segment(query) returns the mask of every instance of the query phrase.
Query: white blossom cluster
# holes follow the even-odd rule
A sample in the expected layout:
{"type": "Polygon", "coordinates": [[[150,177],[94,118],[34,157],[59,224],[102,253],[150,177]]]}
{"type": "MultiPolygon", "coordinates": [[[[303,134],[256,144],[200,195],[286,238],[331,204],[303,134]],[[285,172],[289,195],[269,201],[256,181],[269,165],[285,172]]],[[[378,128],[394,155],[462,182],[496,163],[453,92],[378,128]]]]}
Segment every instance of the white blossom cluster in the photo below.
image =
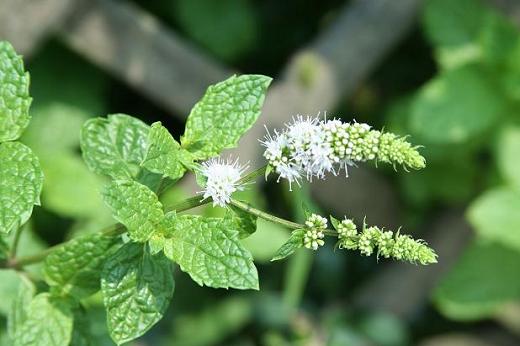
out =
{"type": "Polygon", "coordinates": [[[231,159],[225,160],[218,158],[212,158],[202,164],[200,172],[206,180],[203,192],[203,199],[212,198],[214,206],[219,205],[217,206],[225,207],[230,202],[231,196],[235,191],[244,189],[240,182],[242,175],[247,168],[247,166],[243,166],[238,163],[238,159],[232,161],[231,159]]]}
{"type": "Polygon", "coordinates": [[[373,160],[402,165],[416,169],[423,168],[425,164],[424,159],[418,152],[416,147],[412,147],[404,138],[391,133],[384,133],[373,129],[367,124],[354,122],[349,124],[336,119],[328,120],[321,120],[317,117],[305,117],[298,115],[286,127],[282,132],[274,131],[274,136],[269,132],[261,143],[265,146],[264,156],[268,161],[270,167],[278,174],[279,178],[287,179],[290,185],[295,181],[298,185],[301,178],[305,178],[311,182],[313,178],[324,179],[327,173],[337,175],[342,168],[348,174],[347,167],[358,162],[373,160]]]}
{"type": "Polygon", "coordinates": [[[315,214],[311,214],[307,219],[305,223],[306,229],[303,240],[304,246],[309,249],[316,250],[325,244],[323,239],[325,236],[324,232],[327,228],[327,219],[319,215],[315,214]]]}

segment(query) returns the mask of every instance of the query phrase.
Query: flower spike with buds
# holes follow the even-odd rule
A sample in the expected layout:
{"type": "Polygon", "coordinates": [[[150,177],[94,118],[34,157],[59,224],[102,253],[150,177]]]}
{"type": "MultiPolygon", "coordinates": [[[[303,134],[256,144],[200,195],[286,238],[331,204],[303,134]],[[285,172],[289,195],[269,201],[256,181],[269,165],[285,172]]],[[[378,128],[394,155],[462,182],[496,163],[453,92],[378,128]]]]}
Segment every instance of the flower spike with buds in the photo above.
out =
{"type": "Polygon", "coordinates": [[[294,181],[298,182],[299,176],[305,176],[310,182],[315,177],[319,179],[324,179],[327,173],[337,174],[343,168],[347,174],[347,167],[358,162],[372,161],[389,163],[395,166],[400,164],[405,168],[420,169],[425,167],[425,159],[419,153],[416,148],[406,141],[406,137],[400,137],[394,134],[371,129],[369,125],[362,123],[345,123],[337,119],[327,120],[321,120],[317,118],[297,116],[286,127],[284,131],[280,133],[276,132],[274,137],[268,134],[262,143],[266,148],[264,155],[268,163],[281,178],[288,179],[290,184],[294,181]]]}
{"type": "Polygon", "coordinates": [[[378,256],[411,262],[412,263],[429,264],[437,262],[437,254],[422,240],[415,240],[409,236],[401,234],[399,232],[386,231],[376,226],[367,227],[364,223],[361,232],[358,232],[357,227],[351,219],[337,220],[331,217],[332,223],[338,234],[338,246],[340,249],[359,250],[362,255],[369,256],[376,252],[378,256]]]}
{"type": "Polygon", "coordinates": [[[247,168],[247,166],[240,166],[237,159],[233,161],[229,159],[225,161],[220,158],[213,158],[201,164],[202,165],[201,172],[202,176],[206,178],[206,182],[203,191],[201,191],[204,199],[211,197],[213,201],[213,205],[224,207],[230,202],[231,196],[235,191],[244,189],[240,182],[242,175],[247,168]]]}

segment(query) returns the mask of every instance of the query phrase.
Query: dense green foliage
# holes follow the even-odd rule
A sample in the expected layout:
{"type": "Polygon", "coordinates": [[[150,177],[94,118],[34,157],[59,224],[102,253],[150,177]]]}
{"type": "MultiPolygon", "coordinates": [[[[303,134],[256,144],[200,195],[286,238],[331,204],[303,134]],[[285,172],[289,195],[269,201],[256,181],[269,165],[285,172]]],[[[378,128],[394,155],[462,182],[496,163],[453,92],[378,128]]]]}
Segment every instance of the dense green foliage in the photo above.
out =
{"type": "MultiPolygon", "coordinates": [[[[339,114],[343,133],[333,132],[327,136],[337,157],[357,163],[366,180],[340,172],[332,184],[347,184],[347,190],[318,184],[311,192],[304,176],[290,188],[272,164],[301,154],[290,140],[282,153],[248,179],[242,176],[226,208],[199,194],[189,198],[187,186],[194,180],[206,192],[205,161],[240,146],[240,139],[260,117],[271,78],[258,74],[236,75],[209,87],[188,114],[172,116],[52,41],[24,63],[9,42],[0,42],[0,329],[0,345],[205,345],[414,345],[442,334],[474,334],[513,346],[518,340],[520,285],[516,269],[520,261],[520,117],[520,30],[488,2],[477,0],[427,0],[421,10],[419,23],[399,49],[381,62],[381,67],[332,113],[339,114]],[[408,263],[388,265],[387,259],[438,266],[410,268],[408,263]],[[440,256],[420,238],[438,240],[440,256]],[[341,142],[345,136],[355,144],[348,153],[341,142]],[[340,189],[336,203],[322,195],[334,193],[340,189]],[[378,126],[362,131],[364,121],[378,126]]],[[[294,2],[227,0],[218,4],[187,0],[150,2],[134,0],[182,34],[202,51],[238,70],[277,76],[291,53],[336,19],[342,0],[328,2],[293,11],[294,2]]],[[[449,335],[432,341],[444,346],[463,341],[449,335]]],[[[291,125],[277,130],[288,134],[291,125]]]]}

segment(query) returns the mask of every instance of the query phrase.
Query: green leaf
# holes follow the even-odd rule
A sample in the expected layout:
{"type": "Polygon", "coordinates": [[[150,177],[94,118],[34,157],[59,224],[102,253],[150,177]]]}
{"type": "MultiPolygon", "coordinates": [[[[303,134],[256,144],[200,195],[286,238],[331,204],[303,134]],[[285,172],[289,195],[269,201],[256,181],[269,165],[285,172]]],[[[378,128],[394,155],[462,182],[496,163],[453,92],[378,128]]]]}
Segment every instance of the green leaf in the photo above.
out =
{"type": "Polygon", "coordinates": [[[17,276],[20,280],[17,289],[17,293],[16,297],[12,302],[8,316],[7,326],[10,339],[15,339],[16,331],[20,329],[27,318],[29,306],[36,292],[36,288],[30,280],[24,276],[17,276]]]}
{"type": "Polygon", "coordinates": [[[0,270],[0,297],[3,297],[0,301],[0,314],[5,315],[9,315],[13,302],[17,297],[24,278],[17,271],[8,269],[0,270]]]}
{"type": "Polygon", "coordinates": [[[222,0],[215,2],[200,0],[182,0],[173,2],[170,11],[175,17],[176,21],[187,34],[219,58],[228,62],[233,61],[252,49],[256,42],[258,26],[255,9],[251,0],[222,0]]]}
{"type": "Polygon", "coordinates": [[[40,196],[43,180],[43,175],[37,158],[28,147],[18,142],[9,142],[0,144],[0,232],[5,233],[22,226],[29,218],[32,212],[34,204],[40,205],[40,196]]]}
{"type": "Polygon", "coordinates": [[[499,189],[489,190],[473,202],[469,208],[467,215],[470,222],[480,236],[520,250],[520,212],[520,191],[504,188],[497,188],[499,189]]]}
{"type": "Polygon", "coordinates": [[[104,118],[97,118],[89,120],[83,125],[80,136],[80,142],[84,160],[91,171],[115,178],[132,178],[136,176],[139,170],[139,166],[143,160],[146,154],[147,142],[149,127],[137,118],[122,114],[114,114],[104,118]]]}
{"type": "Polygon", "coordinates": [[[104,204],[99,192],[103,184],[103,180],[100,177],[89,171],[79,156],[68,152],[60,152],[53,155],[48,155],[40,158],[43,171],[45,178],[43,189],[42,201],[44,206],[48,209],[61,215],[78,218],[95,217],[100,215],[100,211],[103,210],[104,204]]]}
{"type": "Polygon", "coordinates": [[[219,344],[228,336],[238,332],[249,322],[253,314],[253,307],[252,300],[245,297],[237,297],[233,296],[222,300],[209,306],[200,312],[189,314],[184,313],[175,320],[175,327],[174,332],[168,340],[175,340],[176,344],[184,346],[203,346],[219,344]]]}
{"type": "Polygon", "coordinates": [[[512,23],[501,14],[490,11],[486,16],[483,23],[480,38],[480,44],[482,48],[483,59],[490,64],[500,65],[506,62],[512,54],[516,46],[520,45],[520,33],[513,23],[512,23]]]}
{"type": "Polygon", "coordinates": [[[147,241],[150,236],[161,222],[164,216],[162,206],[157,197],[150,189],[143,185],[134,181],[128,181],[118,180],[110,183],[103,191],[104,202],[109,206],[115,219],[123,224],[128,229],[130,237],[135,241],[140,242],[147,241]]]}
{"type": "Polygon", "coordinates": [[[303,240],[305,233],[305,229],[297,229],[292,232],[290,238],[280,247],[275,255],[270,261],[275,261],[283,259],[291,255],[299,248],[303,247],[303,240]]]}
{"type": "Polygon", "coordinates": [[[235,147],[241,137],[254,123],[260,114],[266,91],[272,79],[261,75],[243,75],[241,76],[233,76],[226,80],[209,87],[202,99],[193,107],[187,121],[184,135],[181,139],[182,146],[191,151],[198,160],[218,155],[223,149],[235,147]],[[202,141],[204,145],[192,147],[202,141]]]}
{"type": "Polygon", "coordinates": [[[59,247],[48,255],[45,260],[44,273],[45,280],[50,287],[54,295],[69,295],[79,300],[89,296],[99,290],[100,278],[100,273],[106,259],[110,256],[112,247],[116,244],[117,238],[99,233],[95,233],[79,237],[72,240],[59,247]]]}
{"type": "Polygon", "coordinates": [[[500,134],[497,149],[497,155],[496,155],[498,167],[505,180],[512,185],[520,188],[520,162],[518,159],[518,155],[520,152],[520,127],[515,127],[511,126],[505,128],[500,134]]]}
{"type": "Polygon", "coordinates": [[[255,262],[268,263],[273,257],[279,248],[286,242],[287,236],[287,229],[277,224],[260,219],[257,219],[257,231],[247,238],[241,240],[242,244],[252,253],[255,262]]]}
{"type": "Polygon", "coordinates": [[[112,339],[119,344],[132,340],[142,335],[161,319],[168,306],[173,294],[174,286],[171,264],[162,254],[151,256],[144,248],[143,244],[128,243],[122,247],[112,256],[107,260],[102,273],[101,285],[104,298],[104,303],[107,311],[108,327],[112,339]]]}
{"type": "Polygon", "coordinates": [[[0,143],[18,139],[30,121],[29,108],[32,100],[29,94],[29,85],[30,81],[29,74],[24,71],[23,61],[21,56],[17,55],[11,44],[5,41],[0,41],[0,143]]]}
{"type": "Polygon", "coordinates": [[[242,239],[246,238],[256,232],[257,226],[257,217],[245,212],[241,209],[237,208],[233,206],[230,206],[230,211],[226,214],[226,218],[231,222],[234,222],[239,233],[239,238],[242,239]]]}
{"type": "Polygon", "coordinates": [[[413,105],[410,120],[410,126],[413,132],[425,140],[434,143],[459,144],[477,136],[492,127],[499,119],[504,106],[504,98],[496,88],[489,81],[483,71],[474,66],[466,66],[461,68],[444,72],[426,84],[421,90],[413,105]]]}
{"type": "Polygon", "coordinates": [[[161,174],[168,177],[173,180],[181,178],[186,170],[185,165],[190,165],[193,160],[190,153],[184,149],[181,148],[179,143],[173,138],[166,128],[162,126],[160,122],[155,122],[151,127],[148,139],[149,145],[146,156],[143,163],[143,166],[152,172],[161,174]]]}
{"type": "Polygon", "coordinates": [[[449,0],[430,0],[425,3],[423,22],[425,31],[428,37],[434,44],[438,46],[457,47],[470,44],[476,40],[480,32],[486,9],[482,4],[480,0],[459,0],[455,1],[449,0]]]}
{"type": "Polygon", "coordinates": [[[6,260],[8,258],[9,254],[9,246],[7,242],[2,234],[0,234],[0,261],[6,260]]]}
{"type": "Polygon", "coordinates": [[[206,218],[194,215],[185,215],[179,216],[169,213],[164,219],[165,233],[165,238],[164,252],[166,256],[180,265],[181,270],[188,273],[199,285],[204,285],[216,288],[259,289],[258,274],[251,255],[240,243],[236,224],[225,219],[217,218],[206,218]]]}
{"type": "Polygon", "coordinates": [[[464,253],[452,270],[444,277],[434,292],[434,299],[441,312],[450,318],[458,320],[473,320],[492,316],[496,312],[507,302],[517,301],[520,297],[520,277],[518,273],[518,264],[520,260],[520,253],[502,245],[490,243],[477,243],[471,245],[464,253]]]}
{"type": "Polygon", "coordinates": [[[94,346],[93,342],[93,338],[92,334],[90,330],[90,324],[87,316],[84,310],[76,309],[74,312],[74,320],[70,346],[94,346]]]}
{"type": "Polygon", "coordinates": [[[73,324],[73,315],[67,302],[50,296],[48,293],[41,293],[32,300],[27,309],[27,316],[20,328],[15,331],[14,344],[18,346],[37,346],[41,345],[52,346],[61,346],[68,345],[71,339],[73,324]]]}
{"type": "Polygon", "coordinates": [[[516,101],[520,100],[520,43],[518,43],[515,48],[510,54],[506,63],[507,70],[502,76],[501,81],[504,88],[508,96],[512,98],[516,101]]]}

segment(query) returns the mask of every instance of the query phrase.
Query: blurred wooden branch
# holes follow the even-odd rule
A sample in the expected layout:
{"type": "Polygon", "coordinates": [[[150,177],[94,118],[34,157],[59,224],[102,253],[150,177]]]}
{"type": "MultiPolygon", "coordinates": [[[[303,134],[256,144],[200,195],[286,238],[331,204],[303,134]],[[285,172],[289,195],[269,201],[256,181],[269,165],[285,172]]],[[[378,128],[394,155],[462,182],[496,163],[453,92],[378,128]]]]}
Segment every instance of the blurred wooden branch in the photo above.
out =
{"type": "Polygon", "coordinates": [[[514,22],[520,29],[520,1],[516,0],[487,0],[498,9],[506,16],[510,18],[512,22],[514,22]]]}
{"type": "Polygon", "coordinates": [[[166,28],[153,17],[126,1],[94,0],[78,0],[78,5],[73,15],[60,30],[60,35],[70,47],[96,64],[106,69],[151,99],[173,112],[186,116],[193,105],[201,96],[208,85],[226,78],[233,73],[190,46],[174,33],[166,28]]]}
{"type": "Polygon", "coordinates": [[[28,56],[38,47],[39,43],[60,26],[63,21],[74,7],[75,0],[2,0],[0,3],[0,39],[10,41],[18,52],[26,56],[28,56]]]}
{"type": "MultiPolygon", "coordinates": [[[[392,48],[404,37],[415,21],[422,0],[402,0],[397,3],[393,0],[357,0],[350,3],[338,12],[334,22],[306,47],[295,54],[269,92],[261,120],[244,138],[238,152],[242,159],[256,166],[261,148],[256,140],[264,135],[263,125],[278,126],[297,113],[315,114],[320,111],[333,109],[342,97],[349,97],[392,48]]],[[[38,0],[37,3],[74,4],[75,9],[59,29],[59,34],[72,49],[113,74],[174,113],[185,117],[194,103],[199,99],[208,85],[227,77],[233,72],[199,52],[149,15],[127,1],[99,0],[38,0]]],[[[369,175],[370,179],[358,179],[353,175],[348,184],[362,190],[367,186],[384,185],[389,193],[376,200],[381,206],[376,210],[388,210],[387,205],[394,205],[395,197],[390,186],[379,175],[369,175]]],[[[29,32],[46,32],[45,28],[33,24],[32,16],[16,15],[15,19],[30,28],[29,32]]],[[[12,14],[17,5],[16,0],[6,0],[5,11],[12,14]]],[[[324,204],[333,204],[332,198],[318,192],[324,204]]],[[[364,201],[351,197],[352,204],[365,206],[364,201]]],[[[331,180],[323,188],[334,189],[338,184],[331,180]]],[[[29,0],[20,0],[25,4],[34,3],[29,0]]],[[[376,221],[382,218],[376,216],[370,219],[376,221]]]]}
{"type": "Polygon", "coordinates": [[[259,156],[260,147],[255,142],[264,135],[263,123],[272,126],[279,126],[294,115],[304,113],[315,114],[319,111],[333,110],[342,97],[349,97],[386,55],[408,32],[414,23],[421,4],[421,0],[402,0],[397,3],[392,0],[377,0],[367,1],[359,0],[350,3],[341,10],[334,23],[320,34],[311,44],[295,54],[278,79],[276,84],[271,87],[263,109],[262,118],[245,137],[239,152],[241,157],[252,161],[259,156]]]}

